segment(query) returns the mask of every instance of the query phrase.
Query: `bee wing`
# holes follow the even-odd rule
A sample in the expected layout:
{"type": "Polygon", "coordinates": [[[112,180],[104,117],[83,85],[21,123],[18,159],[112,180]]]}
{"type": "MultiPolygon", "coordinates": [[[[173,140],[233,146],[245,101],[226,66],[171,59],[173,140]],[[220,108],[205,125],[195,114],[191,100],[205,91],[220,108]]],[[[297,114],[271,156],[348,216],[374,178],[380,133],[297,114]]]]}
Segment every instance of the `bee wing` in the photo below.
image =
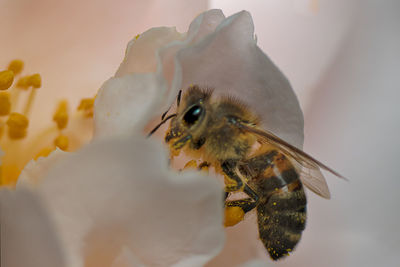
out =
{"type": "Polygon", "coordinates": [[[275,146],[283,153],[290,158],[296,167],[300,175],[301,181],[312,191],[321,196],[325,198],[330,198],[329,190],[325,179],[323,175],[320,170],[320,168],[330,172],[336,176],[343,179],[347,180],[347,179],[335,171],[319,161],[315,159],[301,150],[294,146],[281,139],[269,131],[263,130],[258,129],[254,127],[248,126],[242,123],[237,123],[238,127],[244,130],[252,133],[256,135],[259,142],[269,144],[275,146]]]}
{"type": "Polygon", "coordinates": [[[305,186],[312,191],[323,198],[330,199],[330,192],[326,181],[320,169],[318,168],[306,168],[297,163],[292,161],[292,162],[296,169],[300,177],[300,179],[305,186]]]}

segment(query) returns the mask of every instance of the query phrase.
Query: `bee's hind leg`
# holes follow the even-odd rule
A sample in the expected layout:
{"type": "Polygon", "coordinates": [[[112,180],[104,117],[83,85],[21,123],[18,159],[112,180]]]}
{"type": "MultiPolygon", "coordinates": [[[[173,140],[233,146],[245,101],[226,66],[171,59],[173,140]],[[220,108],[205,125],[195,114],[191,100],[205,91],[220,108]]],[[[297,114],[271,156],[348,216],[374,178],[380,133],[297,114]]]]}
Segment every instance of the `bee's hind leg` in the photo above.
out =
{"type": "Polygon", "coordinates": [[[240,200],[225,201],[225,206],[228,207],[239,207],[243,209],[244,213],[246,213],[250,211],[256,207],[259,201],[259,198],[257,194],[246,184],[245,184],[243,192],[245,192],[249,197],[250,198],[238,199],[240,200]]]}
{"type": "Polygon", "coordinates": [[[235,225],[244,219],[245,214],[253,209],[257,206],[259,199],[258,195],[245,183],[243,191],[250,197],[246,198],[237,200],[227,201],[225,199],[225,219],[224,224],[226,227],[235,225]]]}
{"type": "Polygon", "coordinates": [[[226,176],[226,180],[230,183],[225,187],[225,226],[232,226],[238,223],[244,219],[244,215],[248,212],[255,208],[258,204],[259,198],[255,191],[248,186],[236,172],[236,161],[225,161],[221,166],[223,171],[226,176]],[[226,200],[229,196],[229,192],[236,192],[238,191],[242,191],[250,197],[242,199],[229,201],[226,200]]]}

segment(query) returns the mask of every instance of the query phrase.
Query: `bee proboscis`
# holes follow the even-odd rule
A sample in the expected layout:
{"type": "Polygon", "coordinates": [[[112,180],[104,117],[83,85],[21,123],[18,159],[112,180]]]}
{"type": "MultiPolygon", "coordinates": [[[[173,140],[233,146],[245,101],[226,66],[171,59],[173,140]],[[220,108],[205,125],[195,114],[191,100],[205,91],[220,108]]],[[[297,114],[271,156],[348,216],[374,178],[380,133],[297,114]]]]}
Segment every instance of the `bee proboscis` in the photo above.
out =
{"type": "Polygon", "coordinates": [[[259,234],[260,238],[272,259],[276,260],[288,255],[292,251],[299,241],[306,222],[306,206],[307,202],[303,185],[324,198],[330,198],[329,188],[319,168],[324,169],[339,177],[344,177],[294,146],[286,142],[270,132],[260,128],[259,123],[259,117],[254,114],[240,101],[231,97],[213,97],[213,91],[202,89],[195,85],[190,87],[184,94],[181,102],[181,93],[177,99],[177,112],[165,118],[166,113],[163,114],[161,123],[154,128],[149,135],[153,134],[166,121],[171,120],[165,139],[171,151],[171,155],[177,155],[181,151],[195,159],[201,159],[204,166],[213,166],[217,173],[223,174],[225,178],[225,207],[239,207],[246,213],[256,208],[259,234]],[[247,198],[236,200],[227,200],[230,193],[240,191],[247,193],[247,198]]]}

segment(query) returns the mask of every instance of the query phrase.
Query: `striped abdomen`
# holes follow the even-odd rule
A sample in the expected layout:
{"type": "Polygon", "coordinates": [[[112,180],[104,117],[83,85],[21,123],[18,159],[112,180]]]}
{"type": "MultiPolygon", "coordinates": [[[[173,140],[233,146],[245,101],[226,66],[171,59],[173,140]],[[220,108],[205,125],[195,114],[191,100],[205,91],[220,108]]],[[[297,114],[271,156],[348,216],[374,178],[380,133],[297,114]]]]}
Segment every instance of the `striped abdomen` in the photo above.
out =
{"type": "Polygon", "coordinates": [[[251,158],[246,161],[245,167],[240,168],[241,172],[246,174],[250,179],[248,183],[256,192],[260,197],[257,208],[259,235],[271,258],[275,260],[287,255],[291,252],[299,241],[306,222],[306,197],[298,175],[293,166],[287,158],[276,150],[271,150],[251,158]]]}

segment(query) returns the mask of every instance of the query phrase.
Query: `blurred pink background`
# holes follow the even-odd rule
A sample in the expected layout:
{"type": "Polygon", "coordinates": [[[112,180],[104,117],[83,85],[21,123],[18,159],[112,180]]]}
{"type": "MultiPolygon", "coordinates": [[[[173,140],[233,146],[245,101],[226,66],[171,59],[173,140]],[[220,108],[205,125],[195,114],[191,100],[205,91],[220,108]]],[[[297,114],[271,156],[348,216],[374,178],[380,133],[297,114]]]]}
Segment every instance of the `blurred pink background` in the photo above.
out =
{"type": "Polygon", "coordinates": [[[323,267],[350,266],[399,266],[397,255],[400,249],[400,192],[400,173],[397,168],[400,155],[400,108],[398,104],[400,93],[398,80],[400,76],[400,2],[395,0],[377,1],[335,0],[271,0],[267,1],[211,0],[211,7],[222,8],[227,15],[243,9],[249,10],[253,16],[259,44],[288,77],[300,99],[305,114],[305,150],[349,178],[349,182],[341,181],[331,175],[326,174],[333,198],[327,202],[309,192],[309,220],[301,242],[293,255],[276,266],[318,266],[323,267]]]}
{"type": "Polygon", "coordinates": [[[0,24],[2,28],[0,48],[0,66],[6,67],[9,61],[15,58],[22,58],[26,64],[25,74],[37,72],[42,73],[43,83],[32,113],[38,127],[50,123],[57,99],[67,97],[75,108],[80,98],[93,96],[104,81],[113,75],[122,60],[127,42],[134,36],[151,27],[176,25],[179,31],[184,32],[192,19],[199,13],[209,8],[221,8],[227,16],[244,8],[252,13],[259,45],[288,77],[300,99],[305,115],[305,150],[349,178],[350,182],[341,181],[327,174],[333,200],[326,201],[309,193],[309,220],[301,242],[293,256],[275,265],[280,266],[372,266],[398,266],[397,254],[400,248],[400,214],[398,205],[400,201],[398,173],[400,117],[398,79],[400,75],[400,2],[395,0],[378,1],[368,0],[258,0],[220,0],[202,1],[198,0],[100,1],[0,0],[0,24]]]}
{"type": "Polygon", "coordinates": [[[66,97],[70,100],[71,108],[76,108],[81,98],[86,97],[93,97],[104,81],[113,76],[122,61],[127,43],[135,36],[152,27],[163,26],[176,26],[178,31],[185,32],[190,22],[201,12],[207,9],[207,1],[201,0],[172,0],[168,1],[158,0],[139,1],[125,0],[108,1],[104,0],[87,0],[83,1],[73,0],[63,1],[41,0],[0,0],[0,25],[2,26],[0,48],[0,65],[4,69],[13,58],[20,58],[26,62],[24,74],[38,73],[42,75],[43,85],[34,105],[31,118],[42,118],[33,122],[37,128],[50,122],[58,99],[66,97]]]}

